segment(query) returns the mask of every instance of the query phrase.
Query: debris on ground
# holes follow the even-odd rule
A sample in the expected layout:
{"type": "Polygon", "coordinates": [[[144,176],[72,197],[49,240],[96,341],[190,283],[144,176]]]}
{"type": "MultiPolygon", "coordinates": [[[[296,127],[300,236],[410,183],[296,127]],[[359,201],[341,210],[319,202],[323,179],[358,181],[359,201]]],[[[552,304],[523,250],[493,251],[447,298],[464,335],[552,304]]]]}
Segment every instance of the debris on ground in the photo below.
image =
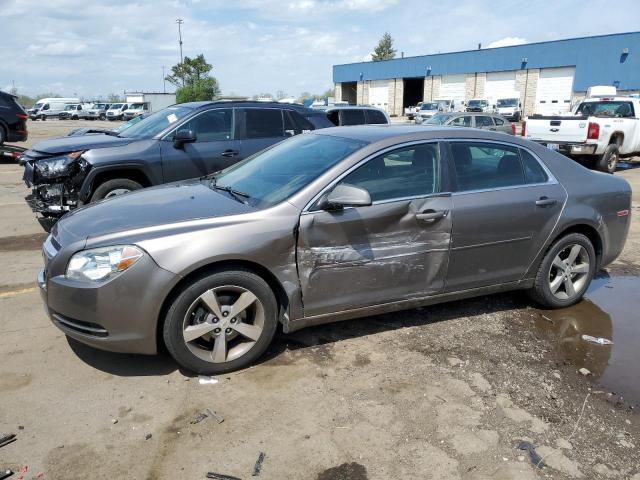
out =
{"type": "Polygon", "coordinates": [[[203,385],[210,384],[216,384],[218,383],[218,379],[213,377],[202,375],[201,375],[197,378],[199,378],[199,384],[203,385]]]}
{"type": "Polygon", "coordinates": [[[542,460],[542,458],[536,451],[535,446],[531,442],[525,441],[520,441],[517,446],[518,449],[523,450],[527,452],[533,465],[541,469],[546,466],[542,460]]]}
{"type": "Polygon", "coordinates": [[[578,370],[580,374],[584,375],[585,376],[589,375],[592,373],[588,369],[583,367],[578,370]]]}
{"type": "Polygon", "coordinates": [[[17,440],[16,435],[14,434],[0,434],[0,447],[2,447],[11,443],[17,440]]]}
{"type": "Polygon", "coordinates": [[[148,440],[152,438],[152,434],[150,433],[149,433],[145,435],[145,440],[148,440]]]}
{"type": "Polygon", "coordinates": [[[261,471],[262,465],[266,455],[265,454],[264,452],[260,452],[257,460],[254,466],[252,476],[259,476],[261,471]]]}
{"type": "Polygon", "coordinates": [[[205,413],[199,413],[195,418],[190,421],[191,424],[195,424],[199,423],[203,420],[207,418],[209,416],[205,413]]]}
{"type": "Polygon", "coordinates": [[[14,473],[12,470],[8,469],[2,469],[4,470],[0,470],[0,480],[3,480],[13,475],[14,473]]]}
{"type": "Polygon", "coordinates": [[[111,421],[112,424],[116,424],[118,423],[118,419],[117,418],[113,418],[111,421]]]}
{"type": "Polygon", "coordinates": [[[214,420],[219,424],[223,422],[224,421],[224,417],[223,417],[216,412],[211,410],[207,408],[205,411],[208,416],[214,420]]]}
{"type": "Polygon", "coordinates": [[[586,341],[600,345],[613,345],[612,341],[608,339],[600,337],[594,337],[590,335],[583,334],[581,338],[586,341]]]}
{"type": "Polygon", "coordinates": [[[206,478],[210,479],[221,480],[241,480],[240,478],[233,476],[218,473],[214,472],[209,472],[206,474],[206,478]]]}

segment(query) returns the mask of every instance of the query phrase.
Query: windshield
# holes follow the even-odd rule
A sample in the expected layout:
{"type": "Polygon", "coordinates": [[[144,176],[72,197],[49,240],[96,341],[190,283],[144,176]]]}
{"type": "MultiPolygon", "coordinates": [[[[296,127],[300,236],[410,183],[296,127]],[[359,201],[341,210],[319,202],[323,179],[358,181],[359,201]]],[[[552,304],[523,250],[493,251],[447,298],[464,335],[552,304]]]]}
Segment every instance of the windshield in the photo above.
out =
{"type": "Polygon", "coordinates": [[[600,101],[598,102],[584,102],[580,104],[576,112],[579,115],[605,117],[634,117],[634,111],[632,103],[628,101],[600,101]]]}
{"type": "Polygon", "coordinates": [[[487,105],[487,101],[485,100],[471,100],[468,102],[468,106],[473,107],[478,107],[485,106],[487,105]]]}
{"type": "Polygon", "coordinates": [[[122,104],[112,104],[110,108],[111,109],[118,109],[122,107],[124,105],[122,104]]]}
{"type": "Polygon", "coordinates": [[[423,103],[420,109],[423,110],[437,110],[438,108],[438,104],[436,103],[423,103]]]}
{"type": "Polygon", "coordinates": [[[143,115],[139,115],[115,128],[113,131],[119,134],[120,133],[132,126],[138,123],[145,118],[148,118],[143,115]]]}
{"type": "Polygon", "coordinates": [[[76,106],[74,105],[66,105],[64,109],[66,111],[71,110],[75,110],[76,106]]]}
{"type": "Polygon", "coordinates": [[[192,112],[193,108],[182,106],[177,106],[173,107],[169,107],[153,114],[123,132],[119,136],[126,138],[151,138],[158,134],[168,127],[192,112]]]}
{"type": "Polygon", "coordinates": [[[105,104],[94,104],[92,107],[92,109],[103,109],[105,106],[105,104]]]}
{"type": "Polygon", "coordinates": [[[43,103],[37,103],[35,104],[34,104],[33,108],[36,109],[40,109],[43,105],[43,103]]]}
{"type": "Polygon", "coordinates": [[[427,124],[440,125],[443,125],[446,121],[452,117],[452,115],[444,114],[440,113],[435,115],[425,123],[427,124]]]}
{"type": "Polygon", "coordinates": [[[364,146],[366,142],[346,138],[313,134],[302,134],[282,142],[224,170],[216,176],[216,186],[227,187],[249,194],[248,202],[257,207],[267,207],[281,202],[310,183],[327,170],[351,154],[364,146]]]}
{"type": "Polygon", "coordinates": [[[516,107],[518,104],[518,99],[516,98],[512,98],[508,99],[499,99],[497,102],[497,106],[498,108],[509,107],[516,107]]]}
{"type": "Polygon", "coordinates": [[[447,109],[449,108],[450,102],[451,101],[445,100],[441,100],[437,101],[438,108],[447,109]]]}
{"type": "Polygon", "coordinates": [[[144,105],[143,103],[134,103],[129,106],[129,109],[142,109],[144,105]]]}

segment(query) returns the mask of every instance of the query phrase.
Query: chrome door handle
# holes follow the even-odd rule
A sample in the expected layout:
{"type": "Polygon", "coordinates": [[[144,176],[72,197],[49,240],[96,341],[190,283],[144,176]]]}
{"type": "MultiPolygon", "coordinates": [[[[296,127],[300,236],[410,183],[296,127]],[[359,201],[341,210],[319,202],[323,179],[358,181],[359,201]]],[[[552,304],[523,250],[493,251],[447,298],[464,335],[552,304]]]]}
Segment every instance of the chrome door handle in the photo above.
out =
{"type": "Polygon", "coordinates": [[[557,203],[557,200],[548,198],[549,197],[544,196],[534,202],[536,206],[544,207],[554,205],[557,203]]]}
{"type": "Polygon", "coordinates": [[[437,220],[443,218],[447,215],[447,211],[426,210],[422,212],[415,215],[416,219],[424,221],[428,223],[432,223],[437,220]]]}

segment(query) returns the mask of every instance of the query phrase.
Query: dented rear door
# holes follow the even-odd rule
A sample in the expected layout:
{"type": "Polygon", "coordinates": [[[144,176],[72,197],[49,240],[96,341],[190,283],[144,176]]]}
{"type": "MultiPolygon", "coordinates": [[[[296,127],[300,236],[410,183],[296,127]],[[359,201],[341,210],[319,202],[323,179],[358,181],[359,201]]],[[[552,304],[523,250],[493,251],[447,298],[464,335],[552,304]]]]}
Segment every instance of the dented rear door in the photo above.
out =
{"type": "Polygon", "coordinates": [[[347,208],[332,211],[318,210],[305,212],[301,215],[298,245],[298,266],[303,298],[305,316],[319,315],[372,305],[421,297],[443,292],[451,234],[451,195],[440,191],[440,166],[438,145],[432,143],[426,147],[435,153],[424,154],[424,144],[396,150],[380,156],[345,177],[343,182],[369,189],[373,202],[372,206],[347,208]]]}

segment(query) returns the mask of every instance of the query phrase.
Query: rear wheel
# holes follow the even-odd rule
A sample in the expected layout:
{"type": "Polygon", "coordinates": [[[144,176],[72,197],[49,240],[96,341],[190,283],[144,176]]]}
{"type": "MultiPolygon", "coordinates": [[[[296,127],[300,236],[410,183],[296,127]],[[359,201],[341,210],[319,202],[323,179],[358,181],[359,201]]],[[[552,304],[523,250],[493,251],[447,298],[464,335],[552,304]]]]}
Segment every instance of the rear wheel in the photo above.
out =
{"type": "Polygon", "coordinates": [[[46,115],[42,114],[41,114],[39,118],[41,119],[39,120],[45,121],[46,119],[46,115]]]}
{"type": "Polygon", "coordinates": [[[126,193],[143,188],[141,184],[130,179],[124,178],[117,178],[104,182],[97,187],[91,197],[91,202],[95,202],[103,199],[108,198],[126,193]]]}
{"type": "Polygon", "coordinates": [[[590,240],[582,234],[574,233],[563,237],[556,241],[548,251],[538,269],[533,288],[529,292],[531,297],[543,306],[550,308],[562,308],[577,303],[584,295],[595,273],[596,263],[596,256],[594,248],[590,240]]]}
{"type": "Polygon", "coordinates": [[[613,174],[616,170],[619,159],[619,148],[617,144],[609,144],[605,150],[604,154],[597,160],[596,164],[596,168],[600,171],[613,174]]]}
{"type": "Polygon", "coordinates": [[[270,343],[275,333],[277,325],[277,304],[273,293],[268,285],[263,279],[251,272],[243,270],[218,272],[196,281],[185,289],[173,302],[168,310],[163,329],[163,338],[168,351],[183,368],[202,374],[221,374],[248,366],[264,352],[270,343]]]}

